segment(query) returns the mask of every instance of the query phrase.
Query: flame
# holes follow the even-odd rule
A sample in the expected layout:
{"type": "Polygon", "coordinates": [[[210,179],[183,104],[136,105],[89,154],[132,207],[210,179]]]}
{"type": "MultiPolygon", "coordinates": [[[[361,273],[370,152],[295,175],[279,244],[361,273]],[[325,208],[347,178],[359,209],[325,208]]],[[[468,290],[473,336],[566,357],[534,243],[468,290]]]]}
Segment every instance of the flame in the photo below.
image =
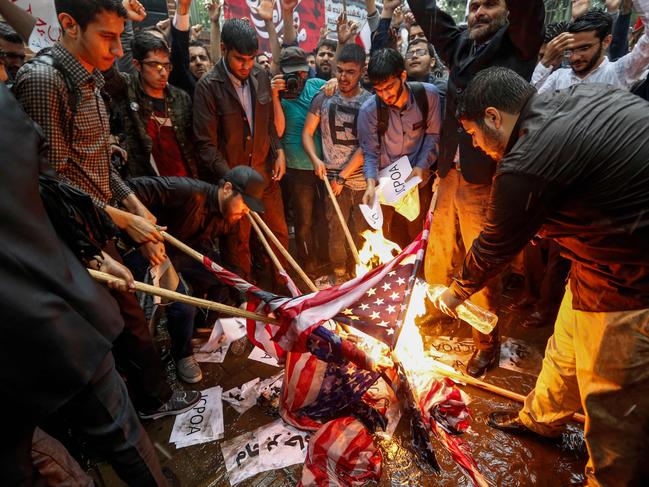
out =
{"type": "Polygon", "coordinates": [[[381,231],[367,230],[361,234],[365,241],[359,253],[360,263],[356,265],[356,275],[361,276],[378,266],[387,263],[400,253],[402,249],[395,243],[385,238],[381,231]]]}
{"type": "MultiPolygon", "coordinates": [[[[416,279],[412,291],[409,305],[395,349],[391,355],[388,347],[381,342],[357,330],[353,330],[359,340],[358,346],[376,363],[381,364],[390,363],[393,358],[401,362],[416,395],[423,393],[435,372],[438,363],[425,351],[423,339],[415,322],[416,318],[425,314],[425,302],[427,298],[428,284],[420,279],[416,279]]],[[[385,238],[381,231],[366,230],[362,235],[365,240],[363,247],[359,250],[360,263],[356,268],[357,276],[363,275],[375,268],[392,260],[402,250],[397,244],[385,238]]]]}

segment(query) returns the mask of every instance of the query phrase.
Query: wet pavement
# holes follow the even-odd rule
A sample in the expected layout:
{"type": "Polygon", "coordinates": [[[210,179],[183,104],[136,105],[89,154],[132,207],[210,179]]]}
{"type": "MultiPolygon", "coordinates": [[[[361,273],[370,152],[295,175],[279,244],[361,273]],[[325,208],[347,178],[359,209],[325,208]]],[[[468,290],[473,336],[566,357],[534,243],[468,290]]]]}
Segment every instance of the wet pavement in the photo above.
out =
{"type": "MultiPolygon", "coordinates": [[[[587,458],[580,426],[572,424],[560,441],[512,436],[491,428],[485,424],[488,413],[494,410],[519,408],[516,403],[469,386],[460,386],[471,398],[472,426],[464,436],[482,473],[492,486],[560,486],[579,485],[583,483],[583,470],[587,458]]],[[[178,449],[168,442],[175,418],[165,418],[145,424],[163,466],[169,468],[177,478],[177,485],[191,487],[230,486],[221,451],[220,443],[269,423],[275,419],[257,406],[240,415],[224,402],[225,440],[178,449]]],[[[440,444],[436,444],[436,454],[442,470],[438,475],[427,467],[419,465],[411,448],[408,422],[402,418],[394,437],[377,441],[383,451],[383,466],[380,486],[467,486],[471,485],[440,444]]],[[[551,335],[551,327],[529,330],[519,327],[524,312],[503,312],[500,321],[503,336],[515,339],[525,346],[524,357],[508,369],[499,368],[489,372],[483,380],[525,395],[533,387],[547,338],[551,335]]],[[[222,386],[224,391],[258,377],[267,378],[277,373],[280,369],[246,359],[253,347],[249,344],[237,350],[230,349],[223,364],[207,363],[201,365],[205,375],[202,383],[188,387],[199,391],[217,385],[222,386]]],[[[302,465],[259,474],[239,484],[244,487],[292,487],[300,480],[302,465]]],[[[470,338],[469,326],[439,324],[422,328],[426,344],[441,350],[439,335],[470,338]]],[[[101,478],[99,483],[108,486],[123,486],[108,465],[102,464],[95,471],[101,478]]],[[[172,364],[169,364],[170,377],[174,376],[172,364]]],[[[182,387],[176,381],[173,387],[182,387]]]]}

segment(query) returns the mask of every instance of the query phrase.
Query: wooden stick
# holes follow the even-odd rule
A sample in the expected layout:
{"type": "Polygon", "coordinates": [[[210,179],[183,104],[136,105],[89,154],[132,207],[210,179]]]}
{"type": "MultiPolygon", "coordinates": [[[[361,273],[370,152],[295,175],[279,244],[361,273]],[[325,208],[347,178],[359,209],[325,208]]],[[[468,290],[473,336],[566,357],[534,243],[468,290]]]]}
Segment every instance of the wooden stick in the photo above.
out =
{"type": "MultiPolygon", "coordinates": [[[[174,301],[181,302],[206,309],[218,311],[231,316],[240,317],[273,324],[280,324],[277,320],[271,317],[215,302],[186,295],[140,282],[136,281],[135,286],[136,290],[174,301]]],[[[125,282],[124,280],[102,272],[90,269],[87,269],[93,278],[101,282],[125,282]]]]}
{"type": "Polygon", "coordinates": [[[346,238],[351,250],[356,264],[360,264],[360,258],[350,231],[345,220],[339,205],[337,199],[329,182],[327,177],[325,177],[324,182],[342,227],[346,238]]]}
{"type": "Polygon", "coordinates": [[[250,213],[259,226],[287,261],[293,268],[308,287],[310,291],[315,292],[318,290],[314,283],[302,269],[288,251],[281,243],[262,219],[257,213],[252,211],[250,213]]]}
{"type": "Polygon", "coordinates": [[[168,242],[196,260],[203,263],[204,259],[204,255],[196,251],[171,235],[164,231],[160,231],[161,234],[167,242],[168,242]]]}
{"type": "MultiPolygon", "coordinates": [[[[520,403],[524,403],[525,399],[525,396],[475,378],[462,373],[448,366],[434,367],[440,373],[449,377],[454,380],[458,381],[495,394],[520,403]]],[[[576,412],[572,418],[575,422],[583,424],[585,423],[585,416],[576,412]]]]}
{"type": "Polygon", "coordinates": [[[273,251],[264,234],[250,213],[248,213],[247,216],[260,241],[267,252],[273,263],[276,269],[280,272],[285,271],[282,265],[277,257],[273,251]]]}

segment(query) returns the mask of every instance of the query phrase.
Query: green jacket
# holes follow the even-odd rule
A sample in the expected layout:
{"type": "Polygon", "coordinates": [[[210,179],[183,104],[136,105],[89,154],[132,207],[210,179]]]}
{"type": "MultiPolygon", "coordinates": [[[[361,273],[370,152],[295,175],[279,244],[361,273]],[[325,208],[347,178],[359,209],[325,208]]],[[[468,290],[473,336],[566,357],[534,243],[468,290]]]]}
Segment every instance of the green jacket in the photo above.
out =
{"type": "MultiPolygon", "coordinates": [[[[111,132],[120,137],[121,144],[128,153],[128,159],[125,177],[157,176],[150,162],[152,146],[152,141],[147,132],[147,125],[153,111],[152,101],[144,93],[139,75],[132,75],[118,71],[115,66],[103,74],[106,81],[104,89],[111,96],[111,132]]],[[[182,90],[168,84],[165,93],[165,97],[171,121],[177,140],[191,176],[195,179],[198,175],[194,150],[192,131],[192,104],[190,96],[182,90]]]]}

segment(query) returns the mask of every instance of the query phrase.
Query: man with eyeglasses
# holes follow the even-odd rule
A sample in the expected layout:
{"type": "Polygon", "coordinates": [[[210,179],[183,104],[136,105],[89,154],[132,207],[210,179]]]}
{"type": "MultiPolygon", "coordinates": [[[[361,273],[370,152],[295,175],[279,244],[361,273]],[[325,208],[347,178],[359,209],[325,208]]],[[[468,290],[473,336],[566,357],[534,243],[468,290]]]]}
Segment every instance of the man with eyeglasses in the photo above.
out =
{"type": "Polygon", "coordinates": [[[429,83],[434,85],[438,90],[443,107],[444,99],[446,95],[447,85],[447,77],[445,74],[443,66],[439,66],[434,47],[424,38],[418,37],[411,41],[405,56],[406,70],[408,76],[407,81],[416,81],[429,83]]]}
{"type": "MultiPolygon", "coordinates": [[[[649,38],[646,21],[643,34],[630,52],[616,61],[609,61],[606,53],[611,42],[613,21],[611,16],[605,12],[592,10],[570,22],[568,33],[572,35],[564,53],[570,64],[570,68],[562,68],[553,72],[553,67],[542,62],[537,66],[534,78],[540,80],[536,83],[539,93],[564,89],[576,84],[587,83],[601,83],[628,90],[645,75],[649,66],[649,38]]],[[[634,0],[635,10],[646,20],[649,13],[649,0],[634,0]]]]}
{"type": "Polygon", "coordinates": [[[2,65],[8,77],[7,82],[12,83],[15,78],[18,71],[23,65],[25,61],[25,48],[22,40],[18,34],[5,22],[0,22],[0,65],[2,65]]]}

